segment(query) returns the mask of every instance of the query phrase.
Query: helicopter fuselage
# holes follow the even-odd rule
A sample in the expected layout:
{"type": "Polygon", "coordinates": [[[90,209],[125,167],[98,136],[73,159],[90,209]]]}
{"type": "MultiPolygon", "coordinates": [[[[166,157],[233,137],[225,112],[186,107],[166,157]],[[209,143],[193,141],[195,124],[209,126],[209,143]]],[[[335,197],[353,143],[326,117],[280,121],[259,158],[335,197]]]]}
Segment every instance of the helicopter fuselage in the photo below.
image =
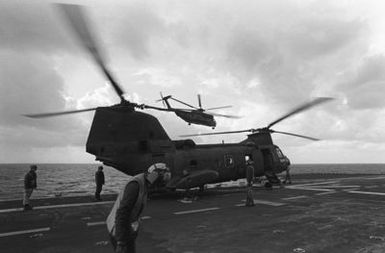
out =
{"type": "Polygon", "coordinates": [[[223,144],[212,144],[198,145],[190,139],[182,140],[171,140],[157,119],[151,115],[131,110],[122,106],[118,107],[99,107],[96,111],[86,146],[87,152],[95,155],[96,159],[129,175],[134,175],[146,171],[152,164],[160,162],[166,163],[171,170],[172,178],[168,185],[169,188],[179,188],[186,189],[204,185],[210,183],[215,183],[244,178],[246,174],[246,159],[251,158],[255,164],[255,176],[263,176],[268,169],[277,174],[287,169],[289,161],[274,144],[268,142],[270,138],[264,138],[266,143],[257,143],[258,139],[255,134],[249,135],[247,139],[239,143],[223,144]]]}
{"type": "Polygon", "coordinates": [[[190,124],[195,124],[209,126],[213,128],[217,127],[216,126],[216,122],[213,115],[207,114],[199,110],[195,110],[190,112],[184,111],[175,111],[175,114],[182,119],[190,124]]]}

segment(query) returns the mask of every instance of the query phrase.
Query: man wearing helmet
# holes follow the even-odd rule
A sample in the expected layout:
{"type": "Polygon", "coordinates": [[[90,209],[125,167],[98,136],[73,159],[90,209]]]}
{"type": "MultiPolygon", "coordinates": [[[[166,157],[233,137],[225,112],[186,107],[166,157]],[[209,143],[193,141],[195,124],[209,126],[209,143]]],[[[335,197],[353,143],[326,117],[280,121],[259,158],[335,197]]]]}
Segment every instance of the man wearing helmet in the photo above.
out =
{"type": "Polygon", "coordinates": [[[254,163],[250,157],[246,162],[246,173],[247,187],[247,191],[246,206],[250,207],[255,205],[253,197],[253,188],[252,190],[254,179],[254,163]]]}
{"type": "Polygon", "coordinates": [[[140,220],[140,216],[146,204],[147,198],[148,188],[156,183],[161,183],[166,184],[171,178],[171,174],[168,167],[163,163],[156,163],[148,168],[147,172],[139,174],[131,178],[119,194],[115,203],[107,219],[107,227],[110,234],[111,242],[116,252],[123,253],[134,252],[136,251],[135,242],[138,232],[140,220]]]}

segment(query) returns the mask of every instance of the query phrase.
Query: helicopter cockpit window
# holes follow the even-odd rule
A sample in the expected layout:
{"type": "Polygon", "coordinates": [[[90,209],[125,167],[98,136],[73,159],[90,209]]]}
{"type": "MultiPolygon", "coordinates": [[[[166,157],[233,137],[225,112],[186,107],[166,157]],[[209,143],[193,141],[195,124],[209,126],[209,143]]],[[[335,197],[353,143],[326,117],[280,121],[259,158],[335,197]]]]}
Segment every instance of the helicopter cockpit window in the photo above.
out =
{"type": "Polygon", "coordinates": [[[276,148],[276,152],[279,158],[284,158],[284,156],[279,148],[276,148]]]}
{"type": "Polygon", "coordinates": [[[225,155],[224,159],[225,163],[225,167],[232,167],[234,164],[234,160],[232,156],[230,155],[225,155]]]}

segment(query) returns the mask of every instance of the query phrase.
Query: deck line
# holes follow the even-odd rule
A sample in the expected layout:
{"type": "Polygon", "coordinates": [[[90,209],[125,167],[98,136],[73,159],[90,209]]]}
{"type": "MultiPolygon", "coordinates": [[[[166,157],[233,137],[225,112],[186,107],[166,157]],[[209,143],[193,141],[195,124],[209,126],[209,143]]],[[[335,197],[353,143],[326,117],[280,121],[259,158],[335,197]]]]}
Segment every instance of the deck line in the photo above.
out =
{"type": "Polygon", "coordinates": [[[16,235],[26,234],[30,233],[45,232],[50,230],[50,227],[46,227],[42,228],[34,229],[18,231],[3,233],[0,234],[0,238],[3,237],[11,236],[16,235]]]}
{"type": "Polygon", "coordinates": [[[213,207],[211,208],[199,209],[191,210],[183,211],[175,212],[172,214],[179,215],[187,214],[196,213],[210,211],[221,209],[218,207],[213,207]]]}
{"type": "Polygon", "coordinates": [[[372,195],[376,195],[385,196],[385,193],[383,192],[375,192],[359,191],[347,191],[348,193],[361,194],[372,195]]]}
{"type": "MultiPolygon", "coordinates": [[[[32,209],[36,210],[48,209],[59,208],[73,207],[88,206],[97,205],[110,204],[115,202],[113,201],[105,201],[103,202],[91,202],[83,203],[67,204],[55,205],[41,206],[37,206],[32,209]]],[[[24,209],[22,208],[13,208],[9,209],[2,209],[1,208],[0,213],[5,213],[23,211],[24,209]]]]}

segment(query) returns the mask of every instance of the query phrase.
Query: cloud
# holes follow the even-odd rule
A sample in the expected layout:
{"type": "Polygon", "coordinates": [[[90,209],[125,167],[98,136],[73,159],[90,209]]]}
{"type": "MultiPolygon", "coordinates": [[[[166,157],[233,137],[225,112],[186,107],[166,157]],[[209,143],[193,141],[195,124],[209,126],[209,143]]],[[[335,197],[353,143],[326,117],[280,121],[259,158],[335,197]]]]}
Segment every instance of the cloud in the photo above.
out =
{"type": "Polygon", "coordinates": [[[385,56],[383,55],[366,56],[357,68],[353,71],[346,74],[346,81],[339,84],[339,89],[344,91],[350,108],[354,110],[371,109],[375,109],[384,108],[385,104],[384,96],[385,92],[385,74],[383,70],[385,69],[385,56]]]}
{"type": "MultiPolygon", "coordinates": [[[[315,96],[336,96],[337,101],[316,108],[279,123],[274,129],[329,139],[330,150],[344,149],[347,155],[352,147],[341,148],[349,140],[380,145],[384,142],[381,127],[385,110],[382,95],[384,91],[384,54],[370,55],[372,46],[376,44],[374,31],[381,31],[380,13],[373,17],[366,3],[349,3],[330,1],[260,1],[242,0],[237,2],[226,0],[196,1],[154,0],[145,2],[141,1],[88,2],[87,12],[101,50],[105,53],[109,68],[127,93],[127,100],[154,104],[159,97],[159,90],[196,106],[196,94],[201,93],[204,107],[213,107],[230,104],[235,107],[217,112],[244,116],[236,120],[216,117],[219,131],[237,130],[264,126],[296,106],[315,96]],[[333,139],[340,143],[334,147],[330,144],[333,139]]],[[[3,120],[0,127],[7,135],[0,135],[1,140],[11,144],[16,151],[19,145],[39,146],[38,150],[69,145],[81,145],[85,141],[92,117],[91,113],[33,121],[17,116],[24,113],[33,113],[109,105],[117,102],[118,98],[87,54],[76,42],[62,18],[53,7],[45,2],[27,3],[9,1],[0,3],[0,32],[4,35],[0,39],[0,96],[1,101],[0,114],[3,120]]],[[[158,117],[172,138],[178,138],[178,135],[210,130],[203,126],[191,126],[171,113],[146,111],[158,117]]],[[[313,149],[319,146],[285,136],[274,135],[273,139],[284,146],[302,149],[304,145],[313,149]]],[[[245,135],[199,138],[201,142],[241,141],[245,135]]]]}
{"type": "Polygon", "coordinates": [[[6,49],[18,51],[32,51],[44,54],[63,51],[64,50],[68,52],[68,49],[71,48],[69,41],[65,35],[59,16],[53,5],[42,1],[35,1],[31,2],[27,1],[0,1],[0,32],[2,35],[0,38],[0,45],[3,50],[6,49]]]}
{"type": "Polygon", "coordinates": [[[60,146],[67,145],[79,145],[83,139],[76,133],[84,132],[84,123],[81,118],[75,117],[70,120],[65,117],[59,117],[39,120],[27,118],[22,116],[24,114],[58,111],[75,108],[68,108],[63,92],[64,83],[62,78],[55,70],[54,63],[51,58],[41,54],[27,53],[19,53],[11,51],[0,51],[0,99],[1,101],[0,114],[1,121],[0,126],[7,134],[1,136],[1,141],[10,145],[60,146]]]}

